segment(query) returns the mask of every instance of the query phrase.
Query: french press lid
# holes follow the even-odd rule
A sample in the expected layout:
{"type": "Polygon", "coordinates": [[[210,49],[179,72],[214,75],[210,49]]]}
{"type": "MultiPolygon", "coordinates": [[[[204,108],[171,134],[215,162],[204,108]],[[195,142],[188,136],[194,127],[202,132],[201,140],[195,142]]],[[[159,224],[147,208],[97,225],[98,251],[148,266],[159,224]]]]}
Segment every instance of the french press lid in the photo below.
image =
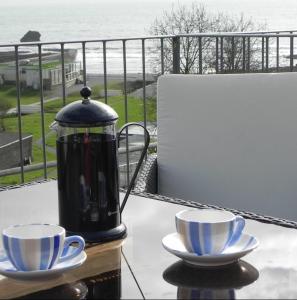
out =
{"type": "Polygon", "coordinates": [[[118,114],[109,106],[101,102],[94,100],[90,99],[91,93],[91,88],[87,86],[81,89],[80,93],[83,99],[71,103],[66,106],[60,110],[57,114],[55,119],[59,124],[60,126],[71,127],[87,127],[106,126],[115,123],[118,118],[118,114]]]}

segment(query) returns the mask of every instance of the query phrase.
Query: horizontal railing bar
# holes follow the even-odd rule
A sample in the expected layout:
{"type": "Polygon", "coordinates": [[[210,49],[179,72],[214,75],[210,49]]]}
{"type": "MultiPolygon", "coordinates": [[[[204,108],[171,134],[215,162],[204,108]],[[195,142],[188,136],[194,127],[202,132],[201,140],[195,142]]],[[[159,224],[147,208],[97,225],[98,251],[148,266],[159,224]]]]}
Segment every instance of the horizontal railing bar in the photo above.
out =
{"type": "MultiPolygon", "coordinates": [[[[130,162],[129,167],[132,167],[138,164],[138,162],[130,162]]],[[[127,166],[127,164],[121,164],[120,163],[119,168],[126,168],[127,166]]]]}
{"type": "Polygon", "coordinates": [[[293,37],[297,37],[297,34],[280,34],[274,33],[276,34],[267,33],[269,34],[251,33],[220,33],[222,34],[214,33],[202,33],[198,34],[181,34],[176,36],[181,37],[214,37],[212,38],[219,37],[263,37],[281,37],[286,38],[293,37]]]}
{"type": "MultiPolygon", "coordinates": [[[[138,145],[136,146],[129,146],[129,152],[134,152],[139,151],[143,149],[143,145],[138,145]]],[[[118,152],[119,154],[123,154],[126,153],[126,148],[122,147],[124,148],[119,148],[118,152]]],[[[154,143],[150,143],[149,147],[147,148],[152,149],[157,147],[157,143],[156,142],[154,143]]]]}
{"type": "MultiPolygon", "coordinates": [[[[292,31],[271,31],[263,32],[265,31],[245,32],[223,32],[215,33],[211,32],[207,33],[187,34],[169,35],[159,35],[153,36],[135,37],[117,38],[111,39],[109,38],[85,40],[77,40],[63,41],[64,44],[88,43],[109,42],[131,41],[136,40],[145,40],[166,38],[181,37],[228,37],[237,36],[242,37],[246,36],[255,37],[261,37],[264,35],[270,37],[276,37],[276,35],[280,37],[297,37],[297,30],[292,31]]],[[[0,47],[13,47],[18,46],[22,47],[26,46],[49,45],[61,44],[61,41],[54,41],[52,42],[29,42],[17,43],[1,44],[0,42],[0,47]]]]}
{"type": "MultiPolygon", "coordinates": [[[[21,172],[21,167],[17,167],[8,169],[2,170],[0,170],[0,177],[18,174],[21,172]]],[[[36,164],[24,166],[24,172],[29,172],[43,169],[44,167],[44,163],[38,163],[36,164]]],[[[129,148],[129,152],[134,152],[139,151],[143,149],[143,146],[139,145],[135,146],[130,146],[129,148]]],[[[57,166],[57,162],[55,161],[49,161],[51,162],[47,162],[46,166],[47,168],[51,167],[55,167],[57,166]]],[[[119,154],[123,154],[126,153],[126,148],[119,148],[118,152],[119,154]]],[[[157,147],[157,143],[155,142],[156,143],[152,143],[149,145],[149,149],[153,149],[157,147]]]]}
{"type": "MultiPolygon", "coordinates": [[[[3,170],[0,170],[0,177],[12,175],[19,174],[21,170],[21,168],[20,167],[17,167],[13,168],[3,170]]],[[[24,172],[28,172],[38,170],[44,169],[44,163],[42,162],[43,163],[39,163],[31,165],[24,166],[24,172]]],[[[54,167],[57,165],[56,161],[51,161],[46,163],[46,168],[53,167],[54,167]]]]}

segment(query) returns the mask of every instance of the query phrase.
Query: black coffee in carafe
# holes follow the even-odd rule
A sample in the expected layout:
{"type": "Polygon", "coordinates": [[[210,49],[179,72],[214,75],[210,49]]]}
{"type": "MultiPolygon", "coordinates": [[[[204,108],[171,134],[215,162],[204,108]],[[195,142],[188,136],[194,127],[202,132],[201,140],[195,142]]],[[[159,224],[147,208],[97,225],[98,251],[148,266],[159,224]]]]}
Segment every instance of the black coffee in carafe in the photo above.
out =
{"type": "Polygon", "coordinates": [[[59,198],[63,199],[60,206],[60,222],[62,226],[67,226],[69,230],[74,232],[83,230],[84,232],[91,231],[95,228],[100,228],[103,230],[107,230],[120,222],[117,206],[119,202],[118,195],[118,176],[116,146],[116,140],[114,136],[109,134],[90,133],[89,132],[73,134],[65,137],[60,137],[57,141],[57,150],[59,186],[58,190],[59,194],[59,198]],[[72,214],[63,213],[72,210],[72,214]]]}

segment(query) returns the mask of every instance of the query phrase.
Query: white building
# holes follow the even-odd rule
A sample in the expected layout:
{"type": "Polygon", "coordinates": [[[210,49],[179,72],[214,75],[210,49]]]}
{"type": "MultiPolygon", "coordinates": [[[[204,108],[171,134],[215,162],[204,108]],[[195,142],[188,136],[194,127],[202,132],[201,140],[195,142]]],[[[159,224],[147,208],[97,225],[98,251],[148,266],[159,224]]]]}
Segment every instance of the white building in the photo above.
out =
{"type": "MultiPolygon", "coordinates": [[[[30,87],[34,89],[39,89],[40,84],[39,73],[39,69],[37,64],[31,64],[28,60],[28,63],[24,65],[20,65],[20,81],[22,87],[30,87]]],[[[62,67],[59,63],[54,67],[46,67],[46,65],[43,66],[42,74],[43,78],[43,86],[45,90],[50,90],[54,86],[62,84],[62,67]]],[[[81,71],[81,64],[78,62],[72,62],[70,63],[65,63],[65,81],[66,85],[71,85],[80,79],[81,71]]],[[[16,73],[14,64],[6,63],[8,64],[0,66],[0,84],[10,84],[16,82],[16,73]]]]}

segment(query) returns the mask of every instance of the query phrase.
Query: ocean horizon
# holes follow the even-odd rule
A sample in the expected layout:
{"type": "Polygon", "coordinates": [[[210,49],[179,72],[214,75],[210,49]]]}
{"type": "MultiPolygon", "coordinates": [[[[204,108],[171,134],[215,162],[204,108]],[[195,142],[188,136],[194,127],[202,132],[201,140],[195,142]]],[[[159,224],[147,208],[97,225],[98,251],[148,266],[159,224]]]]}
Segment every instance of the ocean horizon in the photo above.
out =
{"type": "MultiPolygon", "coordinates": [[[[28,30],[40,31],[42,42],[84,40],[111,38],[119,38],[140,37],[150,35],[149,29],[156,17],[161,17],[164,11],[180,4],[190,5],[193,0],[127,0],[123,1],[117,0],[87,0],[83,2],[76,0],[30,0],[26,1],[20,0],[11,0],[7,2],[0,1],[0,24],[1,28],[0,39],[0,44],[17,43],[28,30]]],[[[257,23],[266,24],[268,30],[297,30],[297,0],[205,0],[195,2],[204,4],[207,10],[212,13],[223,12],[233,16],[239,16],[242,12],[246,18],[250,18],[257,23]]],[[[87,65],[89,73],[100,73],[102,69],[102,49],[101,45],[90,44],[87,49],[87,65]]],[[[141,72],[141,42],[128,42],[127,47],[128,68],[133,69],[129,72],[141,72]]],[[[118,73],[123,70],[119,67],[122,63],[122,49],[120,43],[112,43],[108,47],[109,72],[118,73]]],[[[81,60],[81,54],[80,45],[72,45],[78,49],[78,60],[81,60]]],[[[286,44],[282,46],[281,52],[285,54],[289,46],[286,44]]]]}
{"type": "Polygon", "coordinates": [[[76,0],[45,0],[41,1],[31,0],[26,1],[16,0],[0,1],[0,22],[1,28],[0,43],[18,42],[23,35],[29,30],[35,30],[41,32],[41,40],[45,42],[66,40],[64,41],[90,39],[98,39],[116,37],[144,36],[149,34],[149,28],[156,17],[162,16],[164,10],[170,10],[172,5],[177,7],[178,3],[188,5],[195,2],[204,4],[208,11],[213,13],[222,12],[227,13],[233,16],[239,16],[242,12],[247,18],[251,18],[258,23],[267,23],[267,30],[297,30],[297,0],[204,0],[200,1],[184,0],[127,0],[123,1],[117,0],[87,0],[83,2],[76,0]]]}

